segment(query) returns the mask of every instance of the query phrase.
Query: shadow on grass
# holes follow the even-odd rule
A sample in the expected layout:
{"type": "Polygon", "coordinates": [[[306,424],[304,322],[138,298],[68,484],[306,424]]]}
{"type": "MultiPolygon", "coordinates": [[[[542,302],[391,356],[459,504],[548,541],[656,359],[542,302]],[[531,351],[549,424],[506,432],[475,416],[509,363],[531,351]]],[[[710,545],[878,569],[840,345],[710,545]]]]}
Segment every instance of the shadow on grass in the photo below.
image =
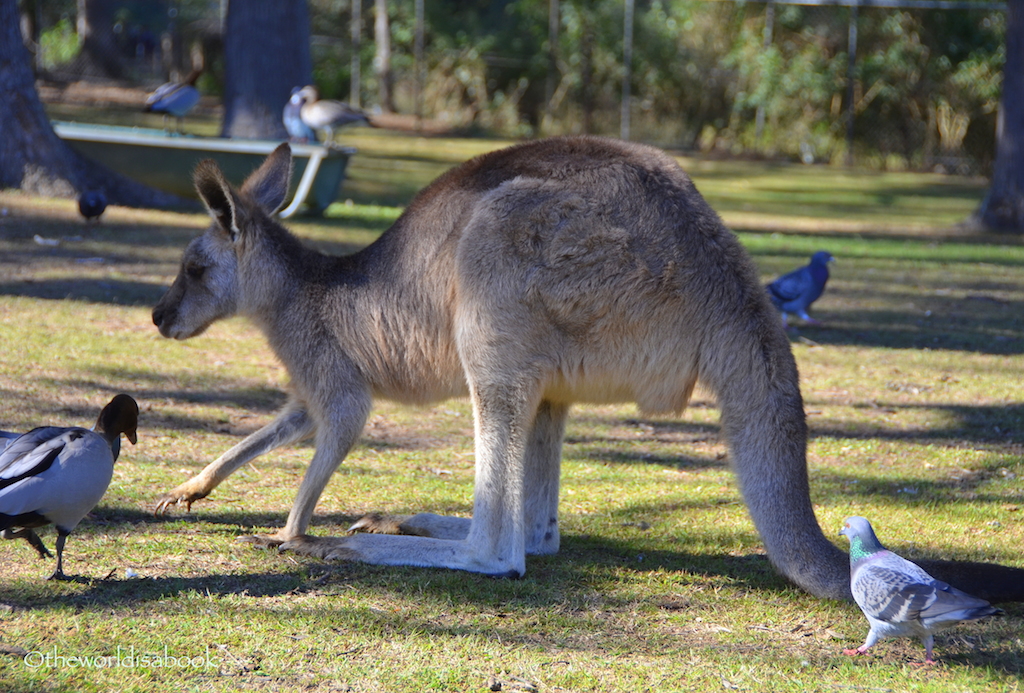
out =
{"type": "Polygon", "coordinates": [[[79,608],[136,606],[189,594],[252,597],[269,597],[331,591],[332,583],[358,583],[360,592],[387,595],[414,595],[418,601],[455,599],[478,608],[513,611],[519,609],[557,609],[583,612],[593,610],[593,594],[599,594],[602,605],[610,609],[628,606],[633,597],[616,595],[608,583],[623,581],[623,572],[641,574],[676,572],[686,575],[686,583],[702,578],[734,589],[784,593],[791,593],[796,589],[776,574],[764,556],[703,555],[668,551],[637,552],[636,548],[584,535],[566,537],[564,550],[556,557],[528,558],[526,577],[510,581],[456,570],[404,567],[375,566],[358,563],[330,562],[282,553],[279,570],[243,571],[194,577],[159,576],[139,578],[76,579],[88,589],[70,594],[54,594],[43,581],[23,580],[9,589],[2,602],[20,608],[44,610],[68,606],[79,608]]]}
{"type": "MultiPolygon", "coordinates": [[[[816,503],[829,506],[845,505],[850,498],[864,498],[875,504],[894,506],[932,508],[944,505],[957,505],[968,501],[974,505],[986,504],[1001,507],[1014,507],[1024,502],[1024,490],[1019,483],[1015,483],[1017,472],[1009,471],[1012,466],[1019,463],[1019,457],[1014,456],[1011,462],[1003,457],[995,457],[985,464],[973,465],[971,469],[951,469],[945,478],[923,477],[908,475],[876,477],[841,473],[832,469],[814,472],[813,484],[819,491],[816,503]],[[1009,485],[1010,492],[986,493],[980,490],[988,483],[1001,481],[1009,485]]],[[[994,531],[999,531],[997,524],[992,526],[994,531]]]]}
{"type": "Polygon", "coordinates": [[[818,317],[829,321],[825,326],[810,326],[800,325],[790,331],[791,341],[798,341],[802,336],[821,346],[843,346],[847,347],[954,351],[1006,356],[1024,354],[1024,326],[1017,321],[1016,315],[1024,315],[1024,302],[1006,305],[1007,316],[996,316],[986,321],[982,315],[971,321],[962,318],[954,320],[937,320],[923,321],[919,313],[831,311],[827,317],[819,313],[818,317]],[[1010,317],[1010,313],[1017,310],[1022,311],[1010,317]]]}
{"type": "MultiPolygon", "coordinates": [[[[914,442],[957,443],[966,441],[999,445],[1024,443],[1024,403],[996,405],[927,404],[919,405],[897,404],[886,404],[879,402],[878,407],[896,417],[902,411],[923,410],[945,412],[954,423],[943,427],[932,427],[922,430],[904,430],[864,425],[858,429],[838,428],[816,420],[811,422],[810,437],[859,440],[892,440],[914,442]]],[[[875,409],[870,404],[853,405],[859,409],[875,409]]]]}
{"type": "Polygon", "coordinates": [[[68,300],[131,306],[153,306],[167,290],[168,286],[141,282],[103,278],[69,278],[67,279],[33,280],[29,281],[0,283],[0,295],[34,298],[46,300],[68,300]]]}
{"type": "MultiPolygon", "coordinates": [[[[204,385],[195,389],[168,388],[127,388],[109,384],[123,379],[133,382],[165,382],[169,384],[175,379],[171,376],[159,376],[152,373],[113,368],[107,374],[110,382],[90,379],[60,379],[40,378],[39,382],[55,386],[55,391],[60,393],[81,392],[93,397],[102,392],[105,400],[121,392],[126,392],[141,402],[164,402],[174,404],[236,408],[247,413],[267,415],[280,411],[287,399],[287,393],[269,386],[257,386],[235,379],[221,378],[205,372],[202,377],[204,385]]],[[[0,396],[21,401],[20,408],[30,407],[41,419],[31,425],[80,425],[89,421],[94,422],[99,410],[95,407],[71,405],[61,398],[45,398],[6,388],[0,388],[0,396]]],[[[208,430],[223,422],[207,417],[188,416],[172,413],[164,413],[158,405],[143,411],[140,417],[140,436],[143,430],[157,428],[186,431],[193,430],[208,430]]]]}

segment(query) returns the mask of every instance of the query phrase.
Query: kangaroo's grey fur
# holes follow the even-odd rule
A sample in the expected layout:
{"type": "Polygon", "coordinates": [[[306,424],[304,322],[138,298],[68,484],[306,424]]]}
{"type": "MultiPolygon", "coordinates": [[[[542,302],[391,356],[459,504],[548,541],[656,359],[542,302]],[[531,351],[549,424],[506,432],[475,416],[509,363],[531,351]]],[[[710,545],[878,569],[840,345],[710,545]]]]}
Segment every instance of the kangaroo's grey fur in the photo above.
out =
{"type": "MultiPolygon", "coordinates": [[[[180,274],[152,313],[163,336],[188,340],[221,318],[241,313],[259,325],[292,378],[290,400],[278,417],[161,499],[158,509],[204,497],[239,466],[274,447],[315,435],[316,450],[284,528],[262,541],[307,554],[384,564],[446,567],[504,576],[523,575],[526,554],[551,554],[560,547],[557,514],[561,444],[570,403],[635,401],[644,412],[681,412],[698,380],[716,396],[739,485],[773,564],[791,580],[817,596],[850,598],[847,556],[821,534],[810,500],[805,455],[807,432],[796,367],[784,329],[749,257],[673,159],[653,148],[597,138],[579,137],[542,140],[486,154],[452,170],[427,187],[379,240],[351,257],[329,257],[305,248],[270,216],[283,203],[291,171],[290,150],[284,144],[236,191],[211,161],[199,164],[194,181],[214,223],[185,250],[180,274]],[[476,465],[473,517],[468,519],[422,514],[404,521],[405,535],[363,533],[331,539],[305,535],[315,506],[330,477],[356,441],[376,396],[418,405],[468,394],[475,411],[476,465]]],[[[368,517],[358,527],[378,531],[382,524],[368,517]]]]}

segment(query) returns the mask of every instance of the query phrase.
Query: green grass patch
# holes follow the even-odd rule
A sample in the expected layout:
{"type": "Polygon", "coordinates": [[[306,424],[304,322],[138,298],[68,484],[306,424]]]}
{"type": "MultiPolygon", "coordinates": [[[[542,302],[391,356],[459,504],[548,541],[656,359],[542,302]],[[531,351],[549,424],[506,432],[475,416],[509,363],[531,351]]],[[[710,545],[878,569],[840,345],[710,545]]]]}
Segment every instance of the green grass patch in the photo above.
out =
{"type": "MultiPolygon", "coordinates": [[[[870,658],[847,659],[840,650],[861,643],[868,626],[855,605],[817,600],[788,585],[770,567],[729,469],[714,402],[700,392],[681,419],[645,419],[631,406],[576,407],[567,432],[561,504],[563,544],[558,556],[529,558],[526,578],[506,582],[458,572],[334,563],[250,549],[237,538],[281,527],[313,449],[307,444],[276,450],[240,470],[191,511],[153,517],[154,500],[270,419],[284,401],[288,377],[253,326],[236,318],[184,343],[159,338],[149,311],[174,276],[184,244],[207,224],[204,216],[110,208],[99,227],[82,224],[72,203],[0,192],[0,196],[0,429],[24,430],[41,423],[89,424],[114,392],[130,392],[142,406],[138,446],[125,448],[106,497],[68,540],[65,567],[79,581],[55,584],[41,579],[53,569],[22,542],[0,542],[0,648],[0,690],[17,691],[307,690],[312,691],[482,691],[499,682],[503,691],[998,691],[1019,689],[1024,665],[1021,606],[1008,604],[1005,617],[955,629],[937,638],[938,667],[917,667],[924,650],[914,641],[884,641],[870,658]]],[[[979,182],[926,176],[848,173],[800,166],[683,160],[696,182],[751,251],[766,281],[824,247],[838,258],[828,290],[812,311],[825,324],[792,332],[811,433],[808,453],[815,510],[829,535],[852,513],[871,517],[883,541],[906,556],[988,560],[1024,568],[1024,407],[1019,384],[1024,362],[1024,250],[1015,238],[963,236],[955,228],[984,192],[979,182]]],[[[379,403],[359,442],[326,490],[313,521],[313,534],[338,534],[364,512],[470,514],[473,481],[472,412],[464,400],[418,410],[379,403]]],[[[290,221],[296,233],[325,252],[349,253],[370,242],[395,219],[416,189],[459,160],[502,144],[355,131],[351,178],[325,218],[290,221]]]]}

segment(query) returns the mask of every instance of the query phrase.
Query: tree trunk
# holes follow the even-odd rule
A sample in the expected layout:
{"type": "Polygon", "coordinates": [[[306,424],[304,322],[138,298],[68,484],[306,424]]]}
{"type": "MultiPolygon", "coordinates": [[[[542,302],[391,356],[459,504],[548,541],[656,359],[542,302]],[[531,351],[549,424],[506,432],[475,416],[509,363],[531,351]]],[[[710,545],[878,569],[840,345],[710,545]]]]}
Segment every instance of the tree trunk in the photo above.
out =
{"type": "Polygon", "coordinates": [[[273,2],[250,2],[239,0],[229,0],[224,31],[225,57],[225,80],[223,136],[239,138],[287,139],[282,119],[282,113],[294,87],[310,84],[312,80],[309,16],[305,0],[277,0],[273,2]]]}
{"type": "Polygon", "coordinates": [[[380,104],[381,109],[387,112],[394,112],[393,88],[393,77],[391,69],[390,25],[387,11],[386,0],[375,0],[375,39],[376,47],[375,70],[377,75],[380,104]]]}
{"type": "Polygon", "coordinates": [[[114,8],[110,0],[77,0],[77,31],[81,48],[78,65],[81,74],[85,76],[119,79],[124,75],[115,40],[113,29],[114,21],[114,8]]]}
{"type": "Polygon", "coordinates": [[[0,188],[17,188],[29,193],[48,196],[71,197],[84,190],[102,190],[111,204],[138,207],[168,207],[189,204],[175,196],[154,190],[113,172],[81,156],[55,134],[36,91],[29,52],[24,46],[20,33],[17,0],[0,0],[0,94],[4,95],[0,102],[0,174],[0,188]]]}
{"type": "Polygon", "coordinates": [[[592,18],[589,10],[586,9],[580,13],[581,29],[580,63],[580,98],[582,113],[582,130],[584,134],[593,134],[593,115],[595,111],[595,99],[593,79],[594,75],[594,68],[593,51],[595,39],[592,18]]]}
{"type": "Polygon", "coordinates": [[[1007,4],[1006,60],[1003,72],[1002,96],[997,129],[997,150],[990,190],[968,224],[981,230],[1024,233],[1024,0],[1010,0],[1007,4]]]}
{"type": "Polygon", "coordinates": [[[362,12],[362,0],[351,0],[351,19],[350,34],[352,44],[350,88],[349,104],[356,108],[361,108],[361,40],[362,22],[361,18],[362,12]]]}

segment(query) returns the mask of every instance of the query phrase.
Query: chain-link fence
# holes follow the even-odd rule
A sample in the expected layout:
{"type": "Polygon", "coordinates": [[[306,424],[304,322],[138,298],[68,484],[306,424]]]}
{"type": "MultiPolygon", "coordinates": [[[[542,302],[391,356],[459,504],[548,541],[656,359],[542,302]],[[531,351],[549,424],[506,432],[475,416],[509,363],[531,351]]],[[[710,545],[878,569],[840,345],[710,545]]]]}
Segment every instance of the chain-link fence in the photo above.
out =
{"type": "MultiPolygon", "coordinates": [[[[1006,24],[1000,7],[981,3],[976,10],[795,5],[773,2],[651,0],[636,4],[630,82],[630,138],[713,155],[778,157],[807,162],[853,163],[883,169],[931,170],[970,175],[988,173],[992,163],[1006,24]]],[[[421,116],[456,131],[522,136],[584,132],[620,135],[623,74],[623,6],[621,0],[510,0],[487,4],[427,0],[421,16],[415,0],[388,0],[394,109],[421,116]],[[548,24],[552,1],[558,11],[554,34],[548,24]],[[423,36],[422,53],[416,54],[416,36],[423,36]]],[[[96,111],[73,114],[81,120],[132,122],[146,91],[202,65],[200,115],[216,121],[223,87],[223,22],[226,0],[22,0],[23,33],[32,53],[44,98],[56,118],[74,108],[96,111]]],[[[325,97],[358,100],[363,107],[379,107],[374,4],[366,0],[309,0],[315,80],[325,97]],[[352,32],[354,12],[360,30],[352,32]]]]}

